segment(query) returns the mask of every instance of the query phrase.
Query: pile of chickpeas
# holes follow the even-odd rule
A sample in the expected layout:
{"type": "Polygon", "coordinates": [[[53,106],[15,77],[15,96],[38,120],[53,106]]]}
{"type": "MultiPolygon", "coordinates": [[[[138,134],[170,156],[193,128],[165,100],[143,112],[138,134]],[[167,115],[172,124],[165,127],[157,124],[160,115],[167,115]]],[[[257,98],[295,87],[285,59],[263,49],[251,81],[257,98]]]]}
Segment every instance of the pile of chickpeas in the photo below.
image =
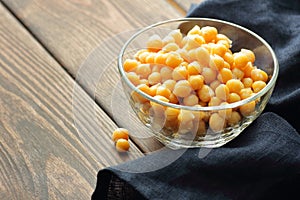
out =
{"type": "MultiPolygon", "coordinates": [[[[133,58],[124,60],[124,69],[129,80],[140,90],[158,100],[175,104],[196,107],[218,106],[233,103],[247,98],[255,94],[264,88],[268,82],[269,78],[266,72],[254,65],[255,59],[254,53],[250,50],[246,49],[242,49],[238,52],[231,52],[232,41],[226,35],[219,33],[215,27],[209,26],[200,27],[196,24],[186,35],[182,34],[179,29],[170,31],[163,39],[158,35],[152,35],[146,43],[147,48],[137,51],[133,58]]],[[[251,115],[254,112],[257,101],[252,101],[235,109],[226,109],[213,112],[193,111],[163,106],[147,99],[135,92],[131,93],[132,101],[141,105],[140,111],[146,116],[153,119],[152,121],[161,121],[161,128],[171,130],[170,133],[183,134],[194,130],[198,135],[204,135],[209,127],[213,132],[221,132],[224,128],[238,124],[243,118],[251,115]]]]}

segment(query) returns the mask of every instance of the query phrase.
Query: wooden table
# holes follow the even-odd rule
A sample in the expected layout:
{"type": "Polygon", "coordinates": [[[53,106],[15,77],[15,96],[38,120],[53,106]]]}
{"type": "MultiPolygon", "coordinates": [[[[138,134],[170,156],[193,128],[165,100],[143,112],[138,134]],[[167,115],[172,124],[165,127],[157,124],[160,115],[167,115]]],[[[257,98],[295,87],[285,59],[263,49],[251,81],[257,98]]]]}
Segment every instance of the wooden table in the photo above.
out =
{"type": "Polygon", "coordinates": [[[100,169],[138,158],[163,147],[136,119],[132,113],[128,111],[128,106],[117,102],[124,102],[124,95],[119,83],[119,78],[115,62],[119,49],[126,39],[135,31],[140,28],[162,20],[184,17],[191,3],[199,3],[203,0],[113,0],[1,0],[0,7],[0,138],[0,199],[89,199],[95,187],[97,173],[100,169]],[[130,152],[124,154],[118,154],[110,138],[113,130],[118,127],[128,127],[128,116],[130,120],[130,127],[134,132],[130,140],[131,144],[130,152]]]}

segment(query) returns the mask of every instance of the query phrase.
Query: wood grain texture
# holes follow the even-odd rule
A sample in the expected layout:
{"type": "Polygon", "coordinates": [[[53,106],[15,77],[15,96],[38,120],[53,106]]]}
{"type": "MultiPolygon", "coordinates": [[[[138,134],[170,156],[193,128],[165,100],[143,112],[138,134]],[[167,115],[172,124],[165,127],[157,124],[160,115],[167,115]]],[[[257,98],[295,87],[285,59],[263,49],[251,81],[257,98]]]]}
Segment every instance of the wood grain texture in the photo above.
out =
{"type": "MultiPolygon", "coordinates": [[[[86,0],[82,1],[74,0],[54,0],[50,1],[38,0],[3,0],[6,5],[26,26],[74,78],[96,101],[111,117],[117,116],[113,113],[112,100],[113,100],[111,91],[115,91],[115,94],[122,94],[122,90],[116,86],[119,82],[119,76],[114,63],[122,45],[136,30],[147,25],[163,20],[182,17],[183,15],[177,12],[175,8],[166,1],[158,0],[117,0],[113,1],[103,0],[86,0]],[[103,73],[111,70],[111,74],[107,76],[103,73]]],[[[129,114],[130,118],[124,117],[123,110],[128,110],[128,103],[119,110],[123,111],[119,113],[122,117],[114,118],[118,125],[124,127],[129,126],[139,130],[136,137],[132,136],[134,140],[144,152],[154,151],[163,147],[158,141],[154,139],[151,133],[140,124],[133,114],[129,114]]],[[[122,95],[117,101],[122,101],[122,95]]]]}
{"type": "Polygon", "coordinates": [[[199,4],[203,2],[204,1],[206,0],[173,0],[186,12],[188,12],[192,4],[199,4]]]}
{"type": "Polygon", "coordinates": [[[62,68],[24,28],[0,3],[0,117],[0,199],[90,199],[91,194],[95,187],[97,173],[99,169],[141,157],[141,153],[132,142],[130,152],[126,154],[120,154],[115,151],[114,145],[110,138],[110,134],[117,126],[98,106],[89,96],[62,68]]]}

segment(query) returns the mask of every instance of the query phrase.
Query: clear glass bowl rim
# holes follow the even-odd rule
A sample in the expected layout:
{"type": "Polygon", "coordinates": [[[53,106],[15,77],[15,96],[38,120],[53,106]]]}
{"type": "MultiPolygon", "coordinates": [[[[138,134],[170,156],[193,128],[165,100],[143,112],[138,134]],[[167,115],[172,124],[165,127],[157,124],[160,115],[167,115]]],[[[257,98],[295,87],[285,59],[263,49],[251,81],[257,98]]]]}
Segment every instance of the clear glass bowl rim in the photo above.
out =
{"type": "Polygon", "coordinates": [[[278,76],[279,70],[279,66],[277,58],[274,51],[268,43],[261,37],[252,31],[246,28],[231,22],[226,21],[217,19],[209,18],[179,18],[177,19],[173,19],[159,22],[148,26],[138,31],[129,38],[124,45],[121,50],[118,57],[118,69],[121,77],[129,87],[140,95],[148,100],[164,106],[171,107],[176,109],[180,109],[196,111],[214,111],[235,108],[248,103],[255,100],[259,98],[265,94],[274,87],[278,76]],[[209,106],[205,107],[195,106],[188,106],[176,104],[160,101],[145,93],[140,90],[134,85],[131,82],[127,77],[123,67],[123,56],[127,48],[132,41],[141,34],[153,28],[170,23],[187,22],[190,21],[211,21],[226,24],[236,28],[241,29],[253,36],[265,45],[270,52],[274,63],[274,68],[272,76],[267,85],[260,91],[254,95],[250,97],[240,101],[228,104],[216,106],[209,106]]]}

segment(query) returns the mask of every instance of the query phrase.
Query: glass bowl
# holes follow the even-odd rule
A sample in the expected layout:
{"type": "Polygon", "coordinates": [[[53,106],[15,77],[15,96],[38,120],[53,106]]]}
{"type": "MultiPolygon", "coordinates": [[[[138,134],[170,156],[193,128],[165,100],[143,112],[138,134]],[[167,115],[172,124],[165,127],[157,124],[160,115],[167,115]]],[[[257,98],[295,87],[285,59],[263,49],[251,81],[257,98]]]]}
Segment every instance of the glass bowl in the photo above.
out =
{"type": "MultiPolygon", "coordinates": [[[[118,67],[125,93],[130,105],[140,120],[145,125],[150,128],[157,139],[167,146],[174,149],[181,148],[204,147],[213,148],[222,146],[236,137],[260,115],[264,109],[273,91],[278,74],[279,67],[277,59],[273,50],[265,40],[253,32],[243,27],[230,22],[207,18],[182,18],[160,22],[142,29],[132,36],[125,44],[121,50],[118,60],[118,67]],[[182,58],[183,70],[188,69],[188,65],[194,61],[191,56],[190,50],[199,48],[203,50],[202,45],[203,39],[197,44],[187,46],[189,39],[184,40],[185,36],[194,34],[201,29],[201,33],[204,37],[204,29],[202,27],[216,27],[218,33],[218,37],[224,39],[223,35],[227,36],[230,40],[226,40],[230,43],[230,53],[239,52],[243,49],[251,50],[255,56],[255,61],[250,66],[264,71],[267,75],[267,80],[265,86],[261,89],[251,93],[251,95],[241,95],[241,89],[236,92],[232,88],[228,93],[227,89],[219,91],[219,95],[225,93],[225,98],[220,100],[216,90],[219,85],[227,85],[228,79],[226,82],[219,78],[214,81],[204,79],[204,85],[210,86],[210,100],[206,103],[199,98],[201,88],[189,91],[191,95],[199,97],[198,103],[189,105],[188,100],[185,101],[186,96],[179,96],[175,102],[159,96],[154,96],[158,93],[156,89],[155,94],[148,93],[140,84],[149,85],[148,77],[142,77],[134,72],[133,74],[138,75],[139,80],[135,81],[128,75],[130,71],[124,69],[124,64],[127,59],[138,59],[138,62],[142,62],[141,52],[146,51],[143,49],[149,49],[149,39],[155,35],[160,37],[163,45],[174,42],[176,37],[170,38],[170,33],[179,30],[182,36],[181,41],[175,49],[182,58]],[[235,95],[230,93],[239,93],[240,99],[233,101],[235,95]],[[181,51],[181,49],[188,49],[188,54],[181,51]]],[[[253,83],[258,80],[253,78],[252,82],[249,87],[244,78],[252,78],[250,70],[250,75],[246,73],[239,73],[239,70],[232,70],[238,66],[238,60],[234,64],[229,68],[233,74],[232,79],[239,79],[244,85],[244,90],[248,87],[253,90],[253,83]]],[[[150,73],[161,70],[165,66],[169,67],[166,62],[152,61],[149,56],[150,73]]],[[[199,60],[201,69],[198,74],[203,75],[204,68],[212,68],[213,64],[208,62],[205,64],[201,63],[201,54],[199,60]]],[[[219,39],[210,40],[205,38],[203,43],[218,43],[219,39]]],[[[209,61],[215,56],[212,49],[205,48],[209,50],[209,61]]],[[[172,54],[172,47],[163,49],[166,53],[172,54]]],[[[153,49],[153,55],[156,55],[163,50],[159,49],[153,49]]],[[[192,75],[189,74],[182,79],[175,79],[175,83],[188,78],[192,75]]],[[[161,80],[156,86],[164,85],[165,80],[161,80]]],[[[169,71],[173,78],[174,65],[169,71]]],[[[175,93],[174,88],[170,87],[171,94],[175,93]]],[[[220,72],[216,67],[216,78],[220,72]]],[[[156,46],[155,42],[151,42],[156,46]]]]}

